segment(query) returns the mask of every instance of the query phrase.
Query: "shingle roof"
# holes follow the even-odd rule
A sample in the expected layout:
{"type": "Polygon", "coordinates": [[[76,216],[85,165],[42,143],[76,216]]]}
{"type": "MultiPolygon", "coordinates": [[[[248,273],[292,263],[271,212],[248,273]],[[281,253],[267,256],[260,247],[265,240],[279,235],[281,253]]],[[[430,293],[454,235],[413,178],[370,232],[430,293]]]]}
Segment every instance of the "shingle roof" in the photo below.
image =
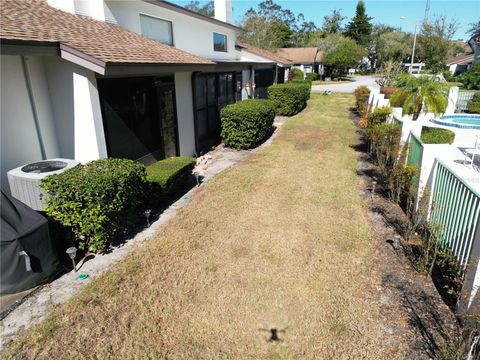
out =
{"type": "Polygon", "coordinates": [[[237,46],[244,49],[249,52],[256,55],[272,60],[276,62],[284,65],[288,65],[292,63],[291,61],[285,58],[267,50],[261,49],[246,43],[237,41],[237,46]]]}
{"type": "Polygon", "coordinates": [[[465,55],[460,55],[449,59],[447,60],[447,64],[450,65],[456,64],[461,65],[467,65],[473,63],[474,54],[463,54],[465,55]]]}
{"type": "Polygon", "coordinates": [[[72,14],[50,7],[45,0],[2,0],[0,7],[0,40],[19,40],[45,42],[57,42],[68,46],[88,56],[105,63],[141,63],[164,64],[214,64],[213,62],[178,49],[144,37],[140,35],[122,28],[116,25],[99,21],[87,17],[72,14]]]}
{"type": "Polygon", "coordinates": [[[295,63],[311,63],[318,62],[317,58],[318,48],[314,47],[309,47],[305,48],[284,48],[278,49],[277,54],[295,63]]]}

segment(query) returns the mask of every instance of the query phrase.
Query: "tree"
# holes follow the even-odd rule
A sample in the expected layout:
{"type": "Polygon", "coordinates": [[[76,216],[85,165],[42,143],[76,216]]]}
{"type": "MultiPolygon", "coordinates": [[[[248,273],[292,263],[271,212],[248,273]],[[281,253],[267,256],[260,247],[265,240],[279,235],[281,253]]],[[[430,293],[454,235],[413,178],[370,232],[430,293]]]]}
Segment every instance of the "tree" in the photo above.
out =
{"type": "Polygon", "coordinates": [[[327,72],[333,75],[342,75],[350,68],[356,66],[359,61],[366,55],[365,49],[354,41],[353,39],[344,37],[343,36],[339,37],[337,35],[338,42],[334,45],[329,41],[325,43],[324,48],[328,49],[324,52],[323,63],[327,72]]]}
{"type": "Polygon", "coordinates": [[[446,67],[446,61],[450,51],[452,44],[451,40],[457,29],[458,29],[458,25],[456,21],[450,21],[444,16],[439,16],[432,21],[423,23],[421,32],[418,41],[418,59],[425,62],[427,69],[436,73],[440,72],[446,67]]]}
{"type": "Polygon", "coordinates": [[[380,67],[389,62],[402,62],[409,57],[411,52],[413,39],[408,35],[399,31],[392,31],[379,34],[380,35],[374,37],[375,39],[372,45],[375,55],[375,66],[380,67]]]}
{"type": "Polygon", "coordinates": [[[214,17],[214,2],[212,1],[208,1],[207,3],[202,6],[200,6],[200,2],[196,0],[192,0],[191,2],[184,7],[188,9],[199,13],[206,16],[213,17],[214,17]]]}
{"type": "Polygon", "coordinates": [[[422,107],[425,112],[432,112],[436,114],[444,113],[448,102],[448,92],[447,85],[444,83],[434,81],[428,76],[424,76],[416,77],[405,73],[398,82],[399,88],[391,97],[391,103],[403,103],[403,111],[409,114],[413,114],[413,120],[417,120],[422,110],[422,107]]]}
{"type": "Polygon", "coordinates": [[[306,21],[302,13],[297,16],[288,9],[284,9],[279,5],[270,0],[267,0],[260,3],[257,10],[252,8],[247,11],[241,22],[241,26],[246,30],[245,34],[240,35],[240,39],[255,46],[266,49],[271,50],[284,47],[301,47],[307,44],[311,35],[316,29],[315,23],[306,21]]]}
{"type": "Polygon", "coordinates": [[[341,33],[343,30],[342,22],[347,18],[340,13],[341,9],[337,10],[335,10],[337,9],[333,10],[332,14],[324,16],[324,18],[322,26],[322,31],[327,34],[341,33]]]}
{"type": "Polygon", "coordinates": [[[372,31],[372,26],[370,22],[373,18],[367,16],[364,2],[360,0],[357,4],[356,11],[356,15],[352,19],[347,26],[345,31],[345,35],[355,40],[359,44],[365,47],[369,44],[372,31]]]}
{"type": "Polygon", "coordinates": [[[470,27],[468,31],[469,35],[473,38],[480,37],[480,20],[475,23],[469,23],[470,27]]]}

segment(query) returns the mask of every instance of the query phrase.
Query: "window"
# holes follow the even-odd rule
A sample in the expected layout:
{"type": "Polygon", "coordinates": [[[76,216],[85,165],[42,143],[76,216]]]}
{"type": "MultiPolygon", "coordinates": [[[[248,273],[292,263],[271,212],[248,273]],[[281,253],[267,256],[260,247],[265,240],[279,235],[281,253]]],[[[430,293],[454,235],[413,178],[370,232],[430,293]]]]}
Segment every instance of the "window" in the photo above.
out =
{"type": "Polygon", "coordinates": [[[227,37],[228,36],[217,33],[214,33],[213,35],[214,47],[214,51],[216,51],[227,52],[227,37]]]}
{"type": "Polygon", "coordinates": [[[173,39],[172,24],[170,21],[164,20],[141,14],[140,15],[141,32],[143,36],[144,36],[168,45],[173,45],[173,39]]]}

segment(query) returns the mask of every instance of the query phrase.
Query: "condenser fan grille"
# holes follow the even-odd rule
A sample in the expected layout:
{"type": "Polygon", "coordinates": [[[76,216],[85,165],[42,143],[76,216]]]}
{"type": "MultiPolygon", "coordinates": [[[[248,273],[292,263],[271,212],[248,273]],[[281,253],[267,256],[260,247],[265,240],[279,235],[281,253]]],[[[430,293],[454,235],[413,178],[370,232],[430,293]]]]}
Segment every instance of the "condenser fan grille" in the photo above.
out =
{"type": "Polygon", "coordinates": [[[42,173],[55,171],[60,170],[66,167],[67,163],[63,161],[57,161],[54,160],[50,161],[45,161],[37,162],[26,165],[21,168],[22,171],[26,173],[42,173]]]}

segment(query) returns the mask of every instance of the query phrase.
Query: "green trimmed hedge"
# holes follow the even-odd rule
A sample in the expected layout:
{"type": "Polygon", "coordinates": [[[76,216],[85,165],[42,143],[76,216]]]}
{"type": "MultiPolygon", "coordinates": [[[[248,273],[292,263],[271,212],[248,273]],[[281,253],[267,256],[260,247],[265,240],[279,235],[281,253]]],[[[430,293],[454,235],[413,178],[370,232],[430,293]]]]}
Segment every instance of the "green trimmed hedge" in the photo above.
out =
{"type": "Polygon", "coordinates": [[[275,115],[275,108],[274,103],[268,100],[244,100],[227,106],[221,110],[221,136],[224,143],[227,147],[238,149],[250,149],[255,147],[262,143],[272,132],[275,115]]]}
{"type": "Polygon", "coordinates": [[[421,133],[421,141],[426,144],[452,144],[455,139],[455,133],[447,129],[438,128],[430,127],[423,126],[421,133]]]}
{"type": "Polygon", "coordinates": [[[292,80],[301,80],[303,81],[305,77],[304,72],[300,69],[296,68],[292,68],[291,71],[292,80]]]}
{"type": "Polygon", "coordinates": [[[130,217],[138,214],[147,188],[146,173],[144,165],[130,160],[122,159],[108,158],[87,163],[68,170],[62,173],[49,176],[42,180],[41,186],[48,195],[45,211],[48,216],[66,227],[70,228],[75,238],[76,246],[80,249],[98,252],[107,248],[119,233],[125,230],[130,217]]]}
{"type": "Polygon", "coordinates": [[[159,161],[151,165],[147,166],[147,179],[151,187],[150,191],[152,199],[156,200],[171,196],[187,184],[191,177],[196,162],[194,158],[185,156],[178,157],[174,157],[159,161]]]}
{"type": "Polygon", "coordinates": [[[307,102],[310,97],[311,87],[311,82],[301,81],[303,82],[294,82],[286,84],[281,84],[273,85],[268,88],[268,98],[274,102],[277,114],[280,115],[291,116],[297,114],[307,106],[307,102]]]}
{"type": "Polygon", "coordinates": [[[315,81],[319,79],[319,74],[314,72],[310,73],[307,73],[306,76],[306,80],[313,81],[315,81]]]}

